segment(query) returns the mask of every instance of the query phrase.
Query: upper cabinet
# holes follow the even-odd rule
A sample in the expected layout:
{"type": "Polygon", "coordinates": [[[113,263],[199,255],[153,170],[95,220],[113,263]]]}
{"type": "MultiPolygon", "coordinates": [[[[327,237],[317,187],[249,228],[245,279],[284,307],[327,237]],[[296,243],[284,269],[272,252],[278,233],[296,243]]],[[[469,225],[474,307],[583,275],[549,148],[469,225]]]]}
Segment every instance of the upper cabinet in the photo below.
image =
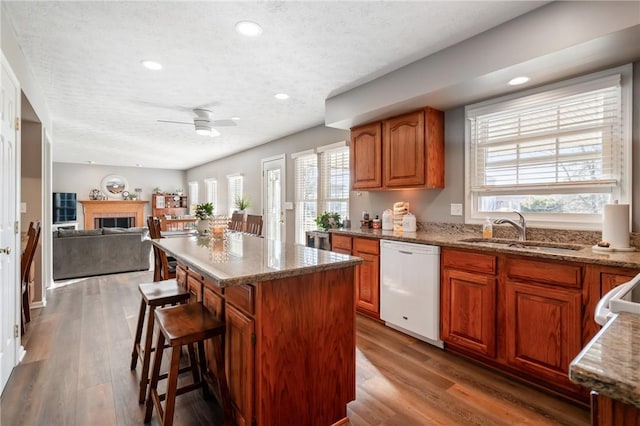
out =
{"type": "Polygon", "coordinates": [[[428,107],[423,110],[387,119],[383,121],[356,127],[351,130],[351,160],[352,190],[377,190],[407,188],[444,188],[444,113],[428,107]]]}

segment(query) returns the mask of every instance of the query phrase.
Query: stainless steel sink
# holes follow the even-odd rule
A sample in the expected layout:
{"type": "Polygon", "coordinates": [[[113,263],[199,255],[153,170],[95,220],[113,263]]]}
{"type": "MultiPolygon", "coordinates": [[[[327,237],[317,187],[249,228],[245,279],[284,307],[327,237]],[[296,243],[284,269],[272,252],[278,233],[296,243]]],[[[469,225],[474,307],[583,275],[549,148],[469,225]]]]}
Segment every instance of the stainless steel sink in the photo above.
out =
{"type": "Polygon", "coordinates": [[[583,247],[579,245],[556,243],[537,241],[527,241],[479,238],[469,238],[460,240],[460,242],[472,243],[480,246],[502,248],[510,248],[561,254],[570,254],[582,249],[583,247]]]}

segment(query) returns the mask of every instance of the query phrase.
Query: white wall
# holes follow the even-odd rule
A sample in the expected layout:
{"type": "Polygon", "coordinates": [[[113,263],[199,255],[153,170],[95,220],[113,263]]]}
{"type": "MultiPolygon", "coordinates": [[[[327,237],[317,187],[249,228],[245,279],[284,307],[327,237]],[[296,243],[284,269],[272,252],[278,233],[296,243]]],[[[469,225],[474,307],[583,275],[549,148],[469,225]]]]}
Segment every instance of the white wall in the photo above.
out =
{"type": "MultiPolygon", "coordinates": [[[[186,191],[187,187],[184,171],[174,170],[127,167],[103,166],[53,162],[53,177],[52,192],[76,192],[79,200],[87,200],[92,189],[101,189],[101,181],[106,175],[117,174],[123,176],[128,182],[129,186],[127,190],[133,194],[135,188],[142,188],[141,199],[149,201],[145,208],[145,216],[151,215],[151,195],[153,188],[158,187],[164,191],[171,192],[180,188],[186,191]]],[[[83,227],[84,216],[82,212],[82,205],[78,203],[78,218],[79,228],[83,227]]]]}
{"type": "MultiPolygon", "coordinates": [[[[286,154],[286,201],[294,202],[294,164],[289,154],[349,139],[349,131],[318,126],[268,143],[232,156],[191,169],[187,171],[187,181],[199,181],[199,200],[205,200],[205,192],[204,178],[215,178],[218,182],[218,201],[217,210],[222,214],[228,211],[229,206],[227,200],[228,195],[227,180],[227,175],[241,173],[244,177],[244,191],[252,203],[247,212],[254,214],[261,214],[261,159],[281,154],[286,154]]],[[[294,242],[295,224],[294,211],[287,211],[285,219],[286,223],[286,235],[287,241],[294,242]]]]}

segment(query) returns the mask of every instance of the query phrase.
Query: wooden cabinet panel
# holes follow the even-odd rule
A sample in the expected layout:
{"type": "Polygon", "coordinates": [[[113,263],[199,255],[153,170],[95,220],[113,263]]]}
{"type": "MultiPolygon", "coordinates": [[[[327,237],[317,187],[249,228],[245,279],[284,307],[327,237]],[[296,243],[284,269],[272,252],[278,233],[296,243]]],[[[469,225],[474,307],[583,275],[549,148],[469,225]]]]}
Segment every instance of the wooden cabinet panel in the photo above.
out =
{"type": "Polygon", "coordinates": [[[351,129],[350,157],[352,189],[379,189],[382,185],[382,158],[381,123],[378,122],[351,129]]]}
{"type": "Polygon", "coordinates": [[[442,251],[442,263],[443,267],[450,267],[458,269],[461,269],[472,272],[478,272],[495,275],[497,268],[497,260],[496,256],[477,252],[464,251],[445,248],[442,251]]]}
{"type": "Polygon", "coordinates": [[[483,275],[450,269],[444,269],[442,275],[441,302],[441,317],[442,337],[443,341],[461,346],[467,349],[492,358],[496,356],[496,287],[497,279],[492,276],[483,275]]]}
{"type": "Polygon", "coordinates": [[[380,281],[379,243],[379,239],[357,238],[353,238],[353,255],[362,258],[364,262],[356,268],[355,289],[356,307],[358,311],[379,320],[379,305],[380,281]]]}
{"type": "Polygon", "coordinates": [[[419,111],[388,119],[383,121],[383,137],[382,141],[384,161],[383,166],[383,185],[388,188],[425,185],[425,146],[424,111],[419,111]]]}
{"type": "Polygon", "coordinates": [[[560,263],[555,263],[547,261],[519,258],[508,258],[506,266],[506,274],[511,279],[517,279],[555,285],[577,288],[582,288],[582,281],[583,269],[581,265],[577,264],[571,264],[566,262],[560,263]]]}
{"type": "Polygon", "coordinates": [[[233,303],[237,307],[249,314],[252,315],[254,314],[254,297],[255,287],[251,285],[247,285],[243,284],[243,285],[232,286],[225,289],[226,301],[233,303]]]}
{"type": "Polygon", "coordinates": [[[202,301],[202,295],[203,279],[200,275],[191,273],[192,272],[188,271],[187,276],[187,290],[191,293],[190,300],[189,298],[190,303],[202,301]]]}
{"type": "Polygon", "coordinates": [[[236,423],[241,426],[248,426],[252,424],[255,410],[254,406],[255,354],[255,320],[245,315],[231,304],[227,304],[225,308],[226,331],[225,354],[225,366],[228,378],[228,382],[233,408],[235,412],[236,423]]]}
{"type": "Polygon", "coordinates": [[[622,275],[622,271],[616,273],[612,273],[602,272],[600,276],[601,278],[601,286],[600,295],[601,297],[616,287],[629,281],[639,273],[640,271],[631,271],[627,274],[622,275]]]}
{"type": "Polygon", "coordinates": [[[591,426],[640,426],[640,412],[636,407],[610,398],[593,391],[591,394],[591,426]]]}
{"type": "Polygon", "coordinates": [[[576,391],[580,388],[568,380],[568,370],[570,362],[581,350],[581,306],[582,300],[580,291],[562,288],[527,284],[519,282],[506,281],[505,286],[505,322],[504,326],[506,355],[507,363],[557,386],[576,391]]]}
{"type": "Polygon", "coordinates": [[[176,280],[179,286],[186,289],[187,287],[187,268],[183,265],[179,263],[178,262],[176,269],[176,280]]]}
{"type": "Polygon", "coordinates": [[[425,137],[426,171],[426,188],[444,188],[445,184],[445,167],[444,126],[444,112],[430,108],[425,108],[425,137]]]}
{"type": "Polygon", "coordinates": [[[331,235],[331,243],[332,251],[338,252],[340,253],[351,254],[352,246],[352,237],[343,235],[340,235],[333,233],[331,235]]]}

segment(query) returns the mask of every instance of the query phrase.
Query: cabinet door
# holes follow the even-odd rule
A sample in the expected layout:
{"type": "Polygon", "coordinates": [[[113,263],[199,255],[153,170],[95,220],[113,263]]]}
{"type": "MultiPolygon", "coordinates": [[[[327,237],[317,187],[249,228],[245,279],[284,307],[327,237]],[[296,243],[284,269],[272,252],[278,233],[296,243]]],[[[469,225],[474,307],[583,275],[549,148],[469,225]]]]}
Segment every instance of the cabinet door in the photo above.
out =
{"type": "Polygon", "coordinates": [[[254,417],[254,385],[255,353],[255,321],[230,304],[226,304],[225,308],[226,330],[225,359],[228,382],[233,408],[235,412],[236,423],[241,426],[251,425],[254,417]]]}
{"type": "Polygon", "coordinates": [[[430,108],[425,108],[425,138],[426,172],[426,188],[444,188],[445,184],[444,180],[445,176],[445,159],[444,136],[444,112],[430,108]]]}
{"type": "Polygon", "coordinates": [[[488,357],[495,357],[496,353],[496,277],[444,268],[442,277],[441,298],[441,314],[442,340],[447,342],[488,357]]]}
{"type": "MultiPolygon", "coordinates": [[[[224,321],[224,298],[207,286],[204,286],[203,291],[203,303],[206,308],[214,314],[216,318],[224,321]]],[[[214,354],[213,349],[213,341],[209,338],[205,343],[205,355],[207,362],[208,371],[213,377],[216,371],[214,354]]],[[[217,387],[213,390],[217,393],[217,387]]],[[[219,340],[219,337],[215,338],[219,340]]]]}
{"type": "Polygon", "coordinates": [[[388,188],[408,186],[420,186],[425,184],[425,144],[424,111],[407,114],[383,121],[383,154],[384,158],[383,175],[383,186],[388,188]]]}
{"type": "Polygon", "coordinates": [[[381,123],[378,122],[355,128],[351,130],[350,156],[352,189],[379,189],[382,185],[382,162],[381,123]]]}
{"type": "Polygon", "coordinates": [[[537,285],[511,281],[505,281],[505,342],[507,363],[542,380],[573,391],[580,388],[569,380],[568,375],[569,364],[581,349],[581,291],[565,288],[537,285]]]}
{"type": "Polygon", "coordinates": [[[358,311],[374,318],[379,319],[379,295],[380,291],[379,280],[380,269],[379,258],[379,240],[366,238],[353,238],[353,255],[362,258],[364,262],[356,268],[355,290],[356,306],[358,311]]]}

